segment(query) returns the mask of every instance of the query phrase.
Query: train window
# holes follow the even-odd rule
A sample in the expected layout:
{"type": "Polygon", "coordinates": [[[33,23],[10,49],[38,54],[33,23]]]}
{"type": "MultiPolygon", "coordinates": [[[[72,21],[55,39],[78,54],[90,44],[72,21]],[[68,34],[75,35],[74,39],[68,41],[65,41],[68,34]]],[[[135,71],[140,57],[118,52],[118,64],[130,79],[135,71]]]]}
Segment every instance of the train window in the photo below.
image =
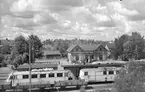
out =
{"type": "Polygon", "coordinates": [[[110,76],[112,74],[114,74],[114,71],[109,71],[110,76]]]}
{"type": "Polygon", "coordinates": [[[63,77],[63,73],[57,73],[57,77],[63,77]]]}
{"type": "Polygon", "coordinates": [[[84,72],[84,75],[87,76],[88,74],[88,72],[84,72]]]}
{"type": "Polygon", "coordinates": [[[120,71],[119,72],[117,69],[116,74],[119,74],[120,71]]]}
{"type": "Polygon", "coordinates": [[[27,75],[23,75],[23,79],[28,79],[30,77],[27,75]]]}
{"type": "Polygon", "coordinates": [[[49,76],[50,77],[54,77],[54,73],[50,73],[49,76]]]}
{"type": "Polygon", "coordinates": [[[68,73],[64,73],[66,74],[63,76],[68,77],[68,73]]]}
{"type": "Polygon", "coordinates": [[[40,74],[40,78],[46,78],[46,74],[40,74]]]}
{"type": "Polygon", "coordinates": [[[107,75],[107,71],[103,71],[103,75],[107,75]]]}
{"type": "Polygon", "coordinates": [[[37,78],[37,74],[32,74],[31,78],[37,78]]]}

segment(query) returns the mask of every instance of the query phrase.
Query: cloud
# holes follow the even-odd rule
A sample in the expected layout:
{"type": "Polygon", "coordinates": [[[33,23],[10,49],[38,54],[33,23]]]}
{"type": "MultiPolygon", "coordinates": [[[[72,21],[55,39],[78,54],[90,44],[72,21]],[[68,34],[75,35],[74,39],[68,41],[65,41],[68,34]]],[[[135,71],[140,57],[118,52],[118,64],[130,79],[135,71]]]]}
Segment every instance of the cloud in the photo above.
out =
{"type": "Polygon", "coordinates": [[[35,14],[34,19],[34,23],[42,25],[45,24],[50,24],[58,22],[48,13],[50,12],[41,12],[43,13],[35,14]]]}
{"type": "Polygon", "coordinates": [[[41,38],[43,39],[52,38],[52,39],[59,38],[67,39],[78,38],[88,39],[107,40],[111,40],[123,34],[124,33],[130,33],[134,31],[136,31],[140,32],[144,34],[145,16],[145,11],[144,13],[145,5],[145,1],[143,0],[124,0],[121,2],[118,0],[0,0],[0,33],[1,31],[0,37],[3,38],[7,37],[14,38],[18,35],[23,35],[27,36],[32,33],[37,35],[41,38]]]}
{"type": "Polygon", "coordinates": [[[132,20],[130,21],[135,21],[140,20],[138,21],[143,20],[145,19],[144,15],[145,17],[145,11],[144,13],[145,8],[144,4],[145,6],[145,1],[143,0],[124,0],[121,4],[127,9],[131,11],[134,11],[138,13],[136,14],[135,14],[128,16],[128,19],[132,20]]]}
{"type": "Polygon", "coordinates": [[[75,7],[82,6],[83,4],[82,0],[72,0],[74,1],[68,0],[38,0],[40,1],[36,0],[19,0],[14,3],[13,4],[12,9],[11,7],[11,11],[23,12],[29,10],[35,11],[48,10],[48,9],[54,11],[61,11],[68,10],[73,7],[75,7]]]}
{"type": "Polygon", "coordinates": [[[37,26],[38,25],[34,23],[33,20],[34,19],[27,19],[19,18],[8,15],[6,16],[4,16],[2,17],[2,21],[3,25],[10,26],[8,27],[13,27],[24,28],[37,26]]]}

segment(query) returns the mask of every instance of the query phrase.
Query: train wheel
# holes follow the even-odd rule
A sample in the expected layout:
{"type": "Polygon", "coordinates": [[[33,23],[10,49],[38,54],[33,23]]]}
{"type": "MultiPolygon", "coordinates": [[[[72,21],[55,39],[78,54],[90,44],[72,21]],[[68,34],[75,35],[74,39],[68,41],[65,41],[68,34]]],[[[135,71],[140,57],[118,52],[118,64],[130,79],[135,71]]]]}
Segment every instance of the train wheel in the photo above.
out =
{"type": "Polygon", "coordinates": [[[40,88],[40,92],[44,92],[45,90],[45,88],[40,88]]]}
{"type": "Polygon", "coordinates": [[[79,85],[77,85],[76,88],[79,89],[82,87],[79,85]]]}
{"type": "Polygon", "coordinates": [[[23,92],[28,92],[28,90],[27,89],[23,89],[23,92]]]}
{"type": "Polygon", "coordinates": [[[61,89],[65,89],[65,86],[61,86],[61,89]]]}
{"type": "Polygon", "coordinates": [[[83,86],[80,87],[80,92],[85,92],[85,87],[83,86]]]}

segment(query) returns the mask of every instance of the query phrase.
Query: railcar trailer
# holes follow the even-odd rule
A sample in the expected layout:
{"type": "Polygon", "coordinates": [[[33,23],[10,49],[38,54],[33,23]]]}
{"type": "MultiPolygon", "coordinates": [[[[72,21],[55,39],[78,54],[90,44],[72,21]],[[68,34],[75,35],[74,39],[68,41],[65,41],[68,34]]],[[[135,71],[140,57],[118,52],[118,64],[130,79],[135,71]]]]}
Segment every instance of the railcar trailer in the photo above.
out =
{"type": "Polygon", "coordinates": [[[71,70],[71,71],[74,75],[75,76],[77,77],[75,78],[79,78],[79,74],[81,69],[88,68],[92,68],[105,67],[124,67],[125,64],[115,63],[111,63],[113,64],[95,64],[81,65],[63,65],[61,66],[65,69],[71,70]]]}

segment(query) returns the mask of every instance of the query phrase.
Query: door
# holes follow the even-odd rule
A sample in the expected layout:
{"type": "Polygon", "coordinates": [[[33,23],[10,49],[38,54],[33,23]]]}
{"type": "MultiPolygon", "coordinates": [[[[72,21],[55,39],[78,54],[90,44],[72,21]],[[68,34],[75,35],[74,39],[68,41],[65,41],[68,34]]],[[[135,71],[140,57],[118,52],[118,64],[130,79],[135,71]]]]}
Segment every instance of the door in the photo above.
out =
{"type": "Polygon", "coordinates": [[[11,75],[10,78],[12,87],[18,86],[16,85],[18,84],[16,79],[16,75],[11,75]]]}
{"type": "Polygon", "coordinates": [[[101,60],[103,60],[103,55],[99,55],[99,60],[103,61],[101,60]]]}
{"type": "Polygon", "coordinates": [[[115,71],[111,70],[109,70],[108,73],[108,81],[114,81],[115,77],[115,71]]]}

